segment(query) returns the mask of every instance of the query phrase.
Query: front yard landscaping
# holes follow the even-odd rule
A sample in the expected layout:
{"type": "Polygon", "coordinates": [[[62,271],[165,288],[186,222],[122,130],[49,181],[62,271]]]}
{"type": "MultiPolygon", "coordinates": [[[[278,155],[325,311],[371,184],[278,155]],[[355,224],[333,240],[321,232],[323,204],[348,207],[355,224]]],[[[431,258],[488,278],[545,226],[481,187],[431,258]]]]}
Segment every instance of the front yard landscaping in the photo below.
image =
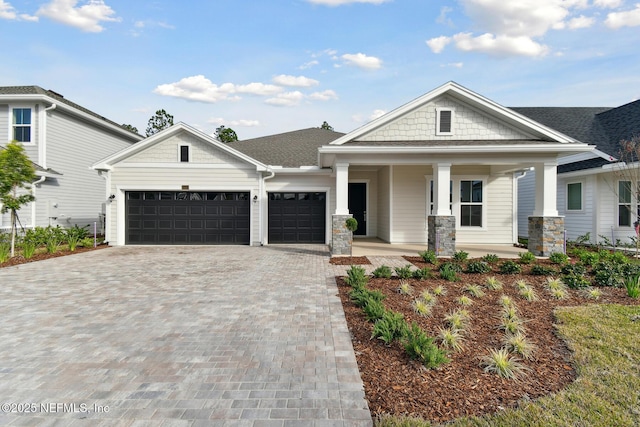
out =
{"type": "Polygon", "coordinates": [[[637,368],[640,364],[640,299],[631,297],[634,280],[640,270],[637,262],[619,253],[576,250],[571,258],[558,254],[547,260],[536,260],[525,255],[518,260],[500,260],[492,256],[471,260],[459,253],[452,259],[438,259],[426,253],[406,259],[413,268],[379,269],[362,281],[358,266],[350,267],[349,276],[338,278],[338,286],[371,413],[382,426],[427,425],[454,421],[461,425],[640,425],[640,375],[637,368]],[[619,378],[615,385],[610,378],[619,378]]]}

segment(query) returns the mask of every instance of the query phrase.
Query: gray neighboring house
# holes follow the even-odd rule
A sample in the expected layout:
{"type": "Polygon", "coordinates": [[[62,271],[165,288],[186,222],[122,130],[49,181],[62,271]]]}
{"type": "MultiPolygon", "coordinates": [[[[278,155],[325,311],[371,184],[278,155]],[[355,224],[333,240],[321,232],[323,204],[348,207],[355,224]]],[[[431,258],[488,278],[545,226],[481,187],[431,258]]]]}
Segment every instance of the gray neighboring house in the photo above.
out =
{"type": "MultiPolygon", "coordinates": [[[[68,100],[58,93],[35,86],[0,87],[0,135],[4,135],[4,141],[0,140],[0,147],[13,140],[21,142],[27,154],[36,167],[37,179],[32,187],[36,200],[19,211],[20,224],[26,228],[37,226],[59,225],[64,228],[77,224],[81,226],[102,221],[106,199],[105,179],[89,168],[97,160],[140,141],[144,137],[124,129],[120,125],[68,100]]],[[[9,214],[0,215],[0,230],[10,227],[9,214]]]]}
{"type": "MultiPolygon", "coordinates": [[[[633,224],[640,216],[640,201],[637,195],[618,191],[619,185],[626,185],[614,171],[619,165],[620,141],[640,136],[640,100],[614,108],[604,107],[583,108],[577,107],[524,107],[512,109],[523,115],[583,142],[596,146],[595,150],[562,158],[558,164],[557,203],[559,214],[565,217],[565,227],[568,239],[572,240],[589,233],[592,244],[603,239],[597,236],[605,236],[613,242],[619,239],[623,243],[629,243],[629,237],[636,236],[633,224]]],[[[519,181],[518,196],[519,227],[518,234],[524,237],[528,235],[527,225],[527,213],[531,211],[534,199],[535,171],[530,171],[519,181]]]]}

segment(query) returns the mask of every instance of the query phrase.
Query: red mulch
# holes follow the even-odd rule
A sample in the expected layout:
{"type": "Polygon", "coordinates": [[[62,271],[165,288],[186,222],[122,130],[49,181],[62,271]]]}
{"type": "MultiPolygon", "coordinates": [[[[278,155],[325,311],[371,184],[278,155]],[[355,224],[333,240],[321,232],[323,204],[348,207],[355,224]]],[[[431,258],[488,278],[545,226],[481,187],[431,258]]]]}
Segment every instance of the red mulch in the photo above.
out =
{"type": "MultiPolygon", "coordinates": [[[[367,321],[361,310],[349,300],[350,287],[339,277],[338,286],[371,413],[374,417],[383,414],[418,416],[433,422],[445,422],[463,416],[480,415],[516,406],[520,403],[559,391],[575,380],[576,373],[572,364],[572,355],[565,342],[556,335],[553,312],[556,307],[599,303],[640,304],[640,300],[628,298],[624,289],[614,288],[600,288],[602,295],[597,302],[587,298],[582,290],[569,290],[569,297],[564,300],[553,300],[543,286],[547,278],[528,274],[529,267],[525,267],[522,275],[501,275],[495,271],[489,274],[460,274],[460,282],[449,282],[440,278],[436,271],[433,279],[422,281],[409,279],[414,289],[413,296],[400,295],[397,291],[400,282],[398,278],[369,280],[368,288],[381,290],[387,296],[383,303],[387,309],[402,313],[408,322],[416,321],[431,336],[437,336],[439,327],[445,327],[444,315],[460,305],[454,300],[466,292],[462,289],[470,284],[484,284],[487,276],[494,276],[501,280],[504,286],[502,290],[489,290],[484,287],[485,297],[473,298],[474,302],[468,309],[471,315],[471,329],[465,334],[464,351],[449,354],[451,362],[433,370],[427,370],[420,363],[410,360],[398,342],[388,347],[380,340],[371,339],[373,324],[367,321]],[[484,372],[479,359],[489,350],[502,348],[504,333],[498,329],[500,308],[497,301],[501,294],[509,295],[519,308],[522,319],[526,319],[526,336],[537,346],[533,361],[522,361],[528,369],[524,377],[518,381],[502,379],[496,375],[484,372]],[[426,318],[414,314],[411,303],[425,289],[432,289],[443,284],[448,294],[438,297],[432,316],[426,318]],[[524,279],[537,290],[539,301],[528,302],[519,296],[513,284],[518,279],[524,279]]],[[[406,257],[419,267],[429,266],[418,257],[406,257]]]]}
{"type": "Polygon", "coordinates": [[[97,245],[96,249],[92,247],[88,248],[82,247],[77,247],[75,251],[64,250],[60,250],[56,252],[51,254],[46,252],[42,253],[34,254],[34,256],[28,259],[21,256],[14,257],[3,263],[0,263],[0,268],[18,265],[33,262],[39,261],[47,259],[76,254],[110,247],[107,244],[97,245]]]}
{"type": "Polygon", "coordinates": [[[357,257],[351,256],[346,257],[332,257],[329,262],[334,265],[367,265],[372,264],[366,256],[361,256],[357,257]]]}

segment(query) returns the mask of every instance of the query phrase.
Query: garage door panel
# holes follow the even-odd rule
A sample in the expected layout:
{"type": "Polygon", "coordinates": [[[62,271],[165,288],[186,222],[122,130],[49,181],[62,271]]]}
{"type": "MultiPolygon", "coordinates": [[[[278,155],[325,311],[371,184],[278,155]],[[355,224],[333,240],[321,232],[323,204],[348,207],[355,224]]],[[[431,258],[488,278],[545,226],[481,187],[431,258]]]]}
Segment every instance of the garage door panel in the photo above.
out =
{"type": "Polygon", "coordinates": [[[325,243],[326,227],[326,197],[325,193],[298,192],[300,193],[269,193],[268,218],[269,243],[325,243]]]}
{"type": "Polygon", "coordinates": [[[250,244],[250,200],[249,193],[218,193],[186,192],[127,192],[126,197],[126,244],[250,244]]]}

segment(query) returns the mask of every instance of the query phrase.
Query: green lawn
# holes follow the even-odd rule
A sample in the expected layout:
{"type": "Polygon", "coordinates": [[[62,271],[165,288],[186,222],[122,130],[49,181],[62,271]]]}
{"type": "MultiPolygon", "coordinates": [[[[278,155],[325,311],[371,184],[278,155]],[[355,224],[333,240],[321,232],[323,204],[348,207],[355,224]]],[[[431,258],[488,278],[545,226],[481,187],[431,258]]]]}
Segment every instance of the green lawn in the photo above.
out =
{"type": "MultiPolygon", "coordinates": [[[[446,426],[640,426],[640,306],[600,305],[590,305],[581,307],[559,308],[556,312],[559,332],[574,352],[577,380],[562,392],[532,402],[520,408],[482,417],[462,418],[446,426]]],[[[416,427],[432,426],[429,422],[409,418],[389,417],[377,421],[376,425],[382,427],[416,427]]]]}

